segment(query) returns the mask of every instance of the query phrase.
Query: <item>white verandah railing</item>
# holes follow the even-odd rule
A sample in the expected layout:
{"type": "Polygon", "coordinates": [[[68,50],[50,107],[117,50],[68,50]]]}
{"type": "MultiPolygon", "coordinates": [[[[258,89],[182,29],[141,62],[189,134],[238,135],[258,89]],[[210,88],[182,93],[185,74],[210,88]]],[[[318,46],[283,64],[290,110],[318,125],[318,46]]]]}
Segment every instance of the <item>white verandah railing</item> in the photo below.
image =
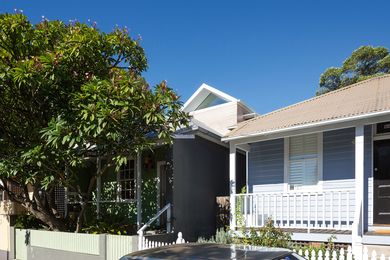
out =
{"type": "Polygon", "coordinates": [[[354,189],[336,189],[338,190],[306,191],[299,191],[299,190],[287,192],[258,193],[238,194],[234,195],[236,209],[232,212],[241,216],[236,216],[235,227],[263,227],[269,217],[274,221],[274,225],[283,228],[325,229],[344,230],[351,230],[354,217],[355,193],[354,189]]]}

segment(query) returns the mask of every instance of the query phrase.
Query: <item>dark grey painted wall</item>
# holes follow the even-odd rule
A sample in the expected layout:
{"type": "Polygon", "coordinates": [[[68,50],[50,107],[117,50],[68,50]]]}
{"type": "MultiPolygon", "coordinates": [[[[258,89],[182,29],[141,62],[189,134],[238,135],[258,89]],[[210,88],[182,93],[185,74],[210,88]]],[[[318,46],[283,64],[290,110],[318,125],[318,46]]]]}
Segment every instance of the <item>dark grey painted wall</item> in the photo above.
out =
{"type": "Polygon", "coordinates": [[[248,180],[249,192],[253,192],[253,185],[272,184],[279,183],[283,183],[284,179],[284,139],[278,139],[274,140],[266,141],[251,144],[251,149],[248,156],[248,180]]]}
{"type": "MultiPolygon", "coordinates": [[[[217,196],[229,196],[229,152],[227,148],[199,137],[195,135],[195,139],[175,139],[173,146],[173,172],[174,176],[173,191],[173,211],[175,232],[182,232],[185,240],[195,241],[200,237],[208,237],[215,234],[216,224],[216,212],[217,208],[216,199],[217,196]]],[[[245,176],[245,167],[236,174],[245,176]]],[[[245,166],[245,157],[240,155],[240,160],[244,160],[244,164],[239,164],[245,166]]]]}

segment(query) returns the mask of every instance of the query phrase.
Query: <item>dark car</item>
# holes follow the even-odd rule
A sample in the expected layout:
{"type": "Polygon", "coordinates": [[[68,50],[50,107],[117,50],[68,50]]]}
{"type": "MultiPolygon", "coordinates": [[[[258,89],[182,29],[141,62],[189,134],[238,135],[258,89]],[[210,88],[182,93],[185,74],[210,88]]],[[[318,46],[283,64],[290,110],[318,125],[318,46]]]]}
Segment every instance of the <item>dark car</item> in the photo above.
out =
{"type": "Polygon", "coordinates": [[[287,249],[279,248],[273,248],[249,246],[237,245],[211,244],[189,243],[185,244],[180,244],[138,251],[122,257],[120,260],[139,259],[151,260],[162,259],[256,259],[299,260],[303,260],[304,258],[287,249]]]}

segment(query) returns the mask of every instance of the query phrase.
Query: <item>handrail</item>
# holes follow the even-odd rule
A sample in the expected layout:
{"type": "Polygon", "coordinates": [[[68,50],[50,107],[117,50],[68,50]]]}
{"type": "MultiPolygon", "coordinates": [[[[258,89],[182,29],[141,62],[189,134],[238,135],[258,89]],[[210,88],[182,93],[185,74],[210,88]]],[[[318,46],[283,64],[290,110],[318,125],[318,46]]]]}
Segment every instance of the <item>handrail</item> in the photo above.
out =
{"type": "Polygon", "coordinates": [[[139,236],[138,243],[139,243],[138,247],[140,251],[141,250],[143,249],[142,245],[143,241],[143,236],[144,230],[148,227],[159,217],[166,211],[167,211],[167,233],[170,233],[171,231],[171,203],[166,204],[161,210],[158,211],[156,215],[152,218],[137,231],[137,232],[139,236]]]}
{"type": "Polygon", "coordinates": [[[341,193],[354,192],[356,188],[348,188],[346,189],[325,189],[317,191],[315,190],[309,190],[311,191],[305,190],[296,190],[277,192],[258,192],[246,193],[242,193],[232,194],[232,196],[240,197],[240,196],[267,195],[280,195],[287,196],[297,194],[295,195],[305,194],[303,195],[310,194],[315,194],[330,193],[343,192],[341,193]]]}
{"type": "MultiPolygon", "coordinates": [[[[149,227],[151,223],[152,223],[162,214],[167,210],[170,209],[171,205],[169,202],[168,204],[161,209],[156,215],[140,228],[137,232],[139,235],[139,233],[144,231],[147,227],[149,227]]],[[[167,222],[170,222],[170,220],[167,220],[167,222]]],[[[168,227],[167,228],[168,230],[168,227]]]]}

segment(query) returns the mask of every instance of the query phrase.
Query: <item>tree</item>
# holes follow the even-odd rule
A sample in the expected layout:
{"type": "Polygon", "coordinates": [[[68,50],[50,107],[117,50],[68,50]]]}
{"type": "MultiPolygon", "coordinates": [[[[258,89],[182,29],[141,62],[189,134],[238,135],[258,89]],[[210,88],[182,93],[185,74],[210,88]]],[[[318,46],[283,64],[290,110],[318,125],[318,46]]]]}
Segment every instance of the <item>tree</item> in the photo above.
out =
{"type": "Polygon", "coordinates": [[[69,221],[58,214],[53,197],[55,187],[60,186],[76,189],[73,181],[90,157],[104,158],[100,171],[90,178],[88,190],[78,191],[83,205],[77,220],[76,232],[81,229],[86,202],[90,201],[96,178],[105,173],[108,168],[115,166],[117,170],[125,163],[129,155],[134,155],[145,149],[151,149],[157,140],[170,142],[172,134],[179,126],[188,124],[188,115],[181,110],[181,103],[176,93],[163,82],[151,89],[141,74],[148,68],[144,51],[137,40],[131,38],[126,29],[115,28],[111,33],[100,32],[95,25],[89,25],[77,22],[66,24],[60,21],[43,21],[33,26],[23,14],[1,14],[0,20],[0,190],[4,190],[10,199],[20,204],[51,230],[69,230],[69,221]]]}
{"type": "Polygon", "coordinates": [[[326,69],[324,73],[320,75],[319,88],[316,95],[318,95],[341,88],[366,79],[385,74],[390,72],[390,57],[388,49],[383,47],[362,46],[353,52],[352,55],[345,60],[341,68],[337,68],[333,67],[326,69]]]}

